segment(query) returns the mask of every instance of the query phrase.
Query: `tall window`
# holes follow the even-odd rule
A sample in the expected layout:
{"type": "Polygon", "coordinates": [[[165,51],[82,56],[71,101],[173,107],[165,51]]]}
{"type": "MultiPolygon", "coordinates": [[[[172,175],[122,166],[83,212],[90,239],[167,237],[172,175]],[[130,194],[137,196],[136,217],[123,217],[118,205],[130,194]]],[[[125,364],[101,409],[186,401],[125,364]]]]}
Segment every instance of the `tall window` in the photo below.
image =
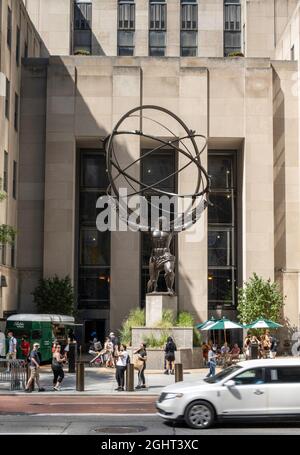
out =
{"type": "Polygon", "coordinates": [[[106,169],[105,152],[97,150],[81,150],[80,155],[80,181],[79,224],[80,228],[79,237],[79,268],[78,291],[78,302],[79,308],[86,309],[105,309],[109,308],[110,296],[110,231],[99,232],[96,227],[96,219],[100,210],[96,208],[96,202],[100,196],[106,194],[108,183],[106,169]]]}
{"type": "Polygon", "coordinates": [[[91,30],[92,22],[92,3],[90,2],[76,1],[74,4],[74,53],[84,53],[91,54],[92,42],[92,34],[91,30]]]}
{"type": "Polygon", "coordinates": [[[4,153],[4,159],[3,176],[3,191],[8,192],[8,154],[5,150],[4,153]]]}
{"type": "Polygon", "coordinates": [[[19,97],[16,93],[15,96],[15,105],[14,122],[14,127],[16,131],[18,131],[19,115],[19,97]]]}
{"type": "Polygon", "coordinates": [[[165,56],[166,38],[166,4],[165,0],[150,0],[149,23],[149,56],[165,56]]]}
{"type": "Polygon", "coordinates": [[[135,5],[134,0],[119,0],[118,9],[118,55],[123,56],[134,56],[134,41],[135,19],[135,5]]]}
{"type": "MultiPolygon", "coordinates": [[[[176,167],[176,157],[173,150],[162,150],[159,152],[153,153],[142,160],[141,171],[141,180],[147,185],[152,185],[156,182],[163,180],[168,176],[174,174],[176,167]]],[[[149,279],[149,260],[151,252],[151,240],[148,233],[141,233],[141,262],[142,266],[141,275],[141,305],[144,306],[147,289],[147,283],[149,279]]],[[[155,187],[171,193],[176,193],[176,179],[174,175],[161,183],[155,187]]],[[[164,272],[161,272],[158,281],[158,291],[167,291],[164,278],[164,272]]],[[[176,247],[175,240],[174,237],[171,247],[171,252],[176,255],[175,249],[176,247]]],[[[144,191],[144,196],[149,197],[154,194],[150,190],[144,191]]],[[[141,154],[146,154],[148,150],[143,150],[141,154]]],[[[158,215],[163,215],[163,212],[158,215]]]]}
{"type": "Polygon", "coordinates": [[[10,82],[6,77],[6,89],[5,106],[5,115],[8,120],[10,116],[10,82]]]}
{"type": "Polygon", "coordinates": [[[20,59],[20,40],[21,36],[20,33],[20,29],[21,28],[17,27],[16,44],[16,62],[19,67],[20,59]]]}
{"type": "Polygon", "coordinates": [[[7,44],[9,48],[11,48],[12,38],[12,12],[10,8],[11,7],[8,7],[7,12],[7,44]]]}
{"type": "Polygon", "coordinates": [[[15,267],[16,265],[16,253],[15,244],[12,244],[11,247],[11,267],[15,267]]]}
{"type": "Polygon", "coordinates": [[[14,199],[17,199],[17,162],[15,161],[13,161],[13,181],[12,194],[14,199]]]}
{"type": "Polygon", "coordinates": [[[24,58],[28,58],[28,45],[27,41],[25,41],[24,46],[24,58]]]}
{"type": "Polygon", "coordinates": [[[181,34],[180,38],[181,52],[181,56],[197,56],[197,41],[198,19],[198,9],[197,0],[181,0],[181,34]]]}
{"type": "Polygon", "coordinates": [[[236,215],[235,211],[236,187],[236,158],[234,152],[222,153],[214,152],[210,152],[208,156],[208,172],[211,178],[212,186],[212,190],[210,198],[213,205],[208,207],[208,304],[210,309],[221,308],[234,308],[236,304],[236,297],[235,293],[236,287],[236,215]]]}
{"type": "Polygon", "coordinates": [[[241,9],[240,0],[224,0],[224,55],[226,56],[233,52],[241,52],[241,9]]]}

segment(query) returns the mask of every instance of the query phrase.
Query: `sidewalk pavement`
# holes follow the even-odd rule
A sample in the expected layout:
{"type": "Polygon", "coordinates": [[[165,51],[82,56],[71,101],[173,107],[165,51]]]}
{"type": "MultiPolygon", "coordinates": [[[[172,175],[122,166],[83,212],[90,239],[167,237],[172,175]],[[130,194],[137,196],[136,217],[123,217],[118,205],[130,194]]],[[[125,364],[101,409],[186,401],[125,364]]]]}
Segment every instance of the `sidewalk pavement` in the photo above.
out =
{"type": "MultiPolygon", "coordinates": [[[[135,392],[119,392],[115,390],[117,386],[115,378],[115,369],[99,367],[85,367],[85,392],[80,392],[76,391],[76,373],[68,373],[67,367],[64,369],[65,373],[65,377],[60,391],[53,391],[52,387],[53,379],[53,374],[50,366],[41,366],[40,379],[40,385],[45,388],[45,392],[33,392],[33,394],[44,395],[46,394],[55,395],[110,395],[114,394],[143,395],[159,395],[162,389],[166,386],[175,383],[175,375],[165,375],[162,370],[145,370],[146,384],[147,388],[133,391],[135,392]]],[[[203,379],[208,373],[208,368],[194,370],[184,370],[184,381],[193,382],[203,379]]],[[[0,395],[22,395],[26,393],[22,390],[18,391],[10,391],[9,387],[9,383],[0,383],[0,395]]],[[[137,386],[137,372],[135,371],[134,381],[137,386]]]]}

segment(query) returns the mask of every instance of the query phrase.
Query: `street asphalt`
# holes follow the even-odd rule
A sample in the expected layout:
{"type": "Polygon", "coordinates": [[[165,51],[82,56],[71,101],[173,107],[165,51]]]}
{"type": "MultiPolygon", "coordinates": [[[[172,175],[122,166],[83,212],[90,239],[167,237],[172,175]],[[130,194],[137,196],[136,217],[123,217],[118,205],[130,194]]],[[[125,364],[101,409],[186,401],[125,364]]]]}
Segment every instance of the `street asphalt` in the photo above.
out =
{"type": "Polygon", "coordinates": [[[164,422],[158,415],[131,415],[129,420],[127,415],[120,414],[115,416],[110,415],[92,416],[40,416],[0,415],[0,434],[15,435],[23,435],[27,434],[42,435],[95,435],[99,436],[112,435],[116,435],[120,436],[125,435],[140,436],[152,435],[169,436],[188,435],[196,437],[207,435],[300,435],[300,423],[281,424],[237,424],[235,423],[218,426],[208,430],[194,430],[188,427],[183,423],[174,425],[164,422]]]}

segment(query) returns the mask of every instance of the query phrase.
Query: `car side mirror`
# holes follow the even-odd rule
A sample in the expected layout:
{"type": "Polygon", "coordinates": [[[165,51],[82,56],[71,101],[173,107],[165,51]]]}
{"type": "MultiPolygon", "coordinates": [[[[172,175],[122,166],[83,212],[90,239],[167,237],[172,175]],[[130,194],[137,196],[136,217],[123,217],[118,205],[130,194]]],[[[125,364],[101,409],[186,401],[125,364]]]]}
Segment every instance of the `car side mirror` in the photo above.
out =
{"type": "Polygon", "coordinates": [[[225,386],[229,388],[231,388],[235,386],[236,384],[234,380],[228,380],[228,381],[224,383],[224,387],[225,386]]]}

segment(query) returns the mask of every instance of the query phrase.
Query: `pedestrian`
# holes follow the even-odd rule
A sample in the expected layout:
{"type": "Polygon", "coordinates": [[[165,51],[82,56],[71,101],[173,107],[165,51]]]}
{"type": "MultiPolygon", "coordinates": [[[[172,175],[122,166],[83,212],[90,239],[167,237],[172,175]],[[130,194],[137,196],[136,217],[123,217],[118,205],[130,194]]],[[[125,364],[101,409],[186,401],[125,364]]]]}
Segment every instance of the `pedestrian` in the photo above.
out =
{"type": "Polygon", "coordinates": [[[124,376],[128,361],[129,356],[128,354],[126,345],[122,344],[121,344],[119,348],[116,351],[116,379],[118,384],[117,391],[124,391],[124,376]]]}
{"type": "Polygon", "coordinates": [[[8,347],[7,360],[15,360],[17,357],[17,341],[15,337],[14,336],[12,331],[8,332],[8,347]]]}
{"type": "Polygon", "coordinates": [[[40,346],[37,342],[33,344],[33,349],[30,354],[30,377],[27,383],[25,390],[25,392],[29,393],[33,391],[32,390],[31,387],[33,382],[35,381],[38,387],[38,391],[41,392],[45,391],[45,389],[41,387],[39,379],[39,374],[41,359],[38,350],[40,346]]]}
{"type": "Polygon", "coordinates": [[[30,344],[26,336],[23,336],[21,340],[21,344],[20,346],[22,353],[23,357],[27,360],[25,361],[29,360],[30,350],[30,344]]]}
{"type": "Polygon", "coordinates": [[[114,354],[115,348],[113,344],[113,343],[109,337],[107,337],[104,344],[104,356],[106,364],[106,368],[112,368],[115,366],[114,359],[114,354]]]}
{"type": "Polygon", "coordinates": [[[270,357],[271,359],[275,359],[277,352],[278,345],[278,341],[274,335],[271,335],[269,336],[271,345],[270,348],[270,357]]]}
{"type": "Polygon", "coordinates": [[[250,348],[251,340],[250,333],[247,333],[247,334],[244,341],[244,348],[245,358],[246,360],[250,359],[250,348]]]}
{"type": "Polygon", "coordinates": [[[207,343],[203,342],[202,345],[202,352],[204,364],[206,366],[208,361],[208,357],[209,345],[207,343]]]}
{"type": "Polygon", "coordinates": [[[265,334],[260,337],[261,345],[261,350],[262,358],[268,358],[269,356],[271,346],[270,331],[268,330],[266,330],[265,334]]]}
{"type": "Polygon", "coordinates": [[[6,348],[5,344],[6,346],[5,339],[5,335],[0,329],[0,358],[5,358],[6,352],[6,348]]]}
{"type": "Polygon", "coordinates": [[[217,347],[215,346],[211,346],[208,353],[208,362],[209,372],[206,377],[216,376],[215,375],[216,366],[217,354],[217,347]]]}
{"type": "Polygon", "coordinates": [[[233,360],[239,360],[240,353],[240,349],[237,343],[236,342],[230,352],[230,364],[232,364],[233,360]]]}
{"type": "Polygon", "coordinates": [[[61,353],[61,346],[57,344],[55,352],[53,353],[52,362],[52,369],[54,377],[53,378],[53,390],[60,391],[61,389],[61,384],[64,378],[63,364],[66,360],[66,352],[63,356],[61,353]]]}
{"type": "Polygon", "coordinates": [[[109,336],[109,340],[112,342],[113,348],[112,353],[113,351],[112,358],[113,367],[116,366],[117,358],[116,353],[118,349],[118,339],[115,335],[114,332],[110,332],[109,336]]]}
{"type": "Polygon", "coordinates": [[[175,355],[175,351],[177,351],[177,348],[175,343],[172,337],[168,337],[167,342],[165,347],[165,351],[166,367],[165,374],[174,374],[175,355]]]}
{"type": "Polygon", "coordinates": [[[144,372],[146,368],[147,354],[146,349],[146,345],[145,343],[141,343],[139,348],[132,353],[136,356],[134,360],[134,368],[138,370],[138,384],[135,388],[137,389],[146,388],[146,384],[144,372]]]}

